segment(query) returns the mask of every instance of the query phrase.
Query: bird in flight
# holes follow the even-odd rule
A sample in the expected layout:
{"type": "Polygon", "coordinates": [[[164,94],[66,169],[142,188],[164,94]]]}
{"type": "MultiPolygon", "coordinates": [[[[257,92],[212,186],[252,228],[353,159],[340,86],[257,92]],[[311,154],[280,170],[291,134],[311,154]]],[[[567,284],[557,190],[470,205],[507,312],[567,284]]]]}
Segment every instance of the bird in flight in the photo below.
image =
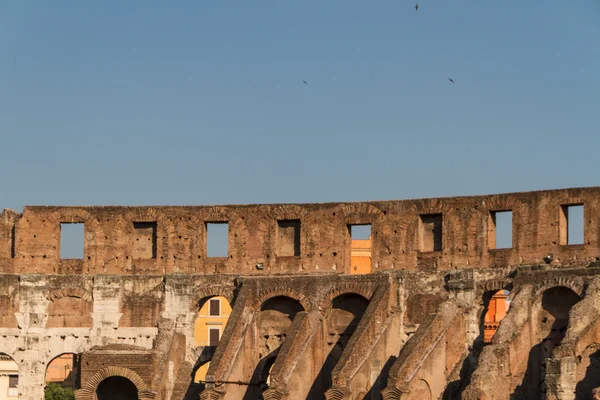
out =
{"type": "Polygon", "coordinates": [[[415,6],[415,11],[418,11],[419,7],[418,3],[416,3],[415,6]]]}
{"type": "Polygon", "coordinates": [[[304,79],[303,82],[305,85],[309,85],[308,84],[304,79]]]}
{"type": "Polygon", "coordinates": [[[449,78],[448,79],[449,81],[454,84],[455,83],[453,79],[449,78]]]}

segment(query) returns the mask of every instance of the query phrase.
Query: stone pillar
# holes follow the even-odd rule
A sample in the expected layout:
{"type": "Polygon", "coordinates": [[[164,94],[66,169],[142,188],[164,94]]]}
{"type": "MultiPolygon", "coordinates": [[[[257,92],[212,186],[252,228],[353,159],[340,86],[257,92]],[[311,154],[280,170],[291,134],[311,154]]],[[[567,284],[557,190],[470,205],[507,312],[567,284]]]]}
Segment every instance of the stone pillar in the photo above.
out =
{"type": "Polygon", "coordinates": [[[550,358],[546,360],[546,375],[545,379],[546,383],[546,400],[575,400],[575,387],[577,384],[577,363],[574,357],[564,357],[560,359],[554,359],[550,358]]]}
{"type": "Polygon", "coordinates": [[[44,364],[39,361],[40,357],[38,350],[26,350],[19,354],[23,357],[19,372],[19,383],[18,387],[19,395],[19,399],[24,400],[39,400],[44,398],[45,376],[46,369],[44,364]]]}
{"type": "Polygon", "coordinates": [[[575,400],[575,390],[577,382],[576,371],[577,365],[575,357],[566,357],[559,359],[546,359],[546,374],[545,378],[546,390],[546,400],[575,400]]]}

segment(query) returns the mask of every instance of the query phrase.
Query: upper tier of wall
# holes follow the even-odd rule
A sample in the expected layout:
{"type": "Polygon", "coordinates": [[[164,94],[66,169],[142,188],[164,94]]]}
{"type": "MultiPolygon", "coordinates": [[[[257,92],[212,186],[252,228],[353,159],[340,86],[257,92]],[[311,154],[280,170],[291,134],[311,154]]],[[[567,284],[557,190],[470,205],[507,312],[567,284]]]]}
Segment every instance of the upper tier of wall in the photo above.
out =
{"type": "Polygon", "coordinates": [[[401,269],[435,269],[442,270],[542,263],[549,253],[553,254],[553,264],[589,263],[600,257],[600,187],[583,188],[481,196],[373,202],[308,204],[151,207],[25,207],[22,215],[6,209],[0,216],[0,273],[99,274],[229,273],[240,274],[307,273],[327,272],[350,273],[350,237],[348,225],[371,224],[372,242],[372,270],[401,269]],[[85,229],[84,259],[60,259],[60,223],[84,223],[85,229]],[[228,257],[214,258],[206,256],[206,225],[209,221],[229,223],[228,257]],[[584,205],[584,245],[569,245],[566,235],[568,219],[565,212],[566,205],[584,205]],[[512,249],[495,249],[494,211],[512,211],[512,249]]]}

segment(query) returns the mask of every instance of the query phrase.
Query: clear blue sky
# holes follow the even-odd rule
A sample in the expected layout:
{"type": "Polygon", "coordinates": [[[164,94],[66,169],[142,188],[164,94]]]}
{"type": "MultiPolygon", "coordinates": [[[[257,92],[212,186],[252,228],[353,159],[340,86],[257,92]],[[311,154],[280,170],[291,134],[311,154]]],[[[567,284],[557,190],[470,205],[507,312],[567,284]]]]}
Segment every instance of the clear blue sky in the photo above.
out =
{"type": "Polygon", "coordinates": [[[479,194],[600,184],[600,0],[421,1],[416,13],[413,1],[191,1],[187,2],[99,1],[0,1],[0,209],[9,207],[20,211],[25,204],[90,205],[123,205],[349,201],[479,194]]]}

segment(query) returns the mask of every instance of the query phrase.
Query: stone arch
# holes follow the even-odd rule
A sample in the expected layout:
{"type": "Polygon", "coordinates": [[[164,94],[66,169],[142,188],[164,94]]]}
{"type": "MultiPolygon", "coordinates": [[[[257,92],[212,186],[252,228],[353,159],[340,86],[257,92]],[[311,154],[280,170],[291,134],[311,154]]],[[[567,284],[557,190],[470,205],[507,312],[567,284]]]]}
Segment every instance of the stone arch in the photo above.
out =
{"type": "Polygon", "coordinates": [[[76,287],[69,287],[71,288],[66,288],[54,290],[49,293],[46,298],[52,302],[66,297],[77,298],[81,299],[88,302],[92,302],[93,300],[92,292],[82,288],[76,287]]]}
{"type": "Polygon", "coordinates": [[[80,355],[79,353],[67,351],[56,355],[46,362],[45,371],[45,383],[47,384],[52,382],[57,383],[64,387],[69,387],[73,389],[79,386],[79,365],[80,355]]]}
{"type": "Polygon", "coordinates": [[[199,311],[205,301],[213,297],[220,296],[226,298],[230,305],[233,306],[235,299],[235,287],[213,286],[215,287],[204,287],[198,290],[197,295],[193,298],[195,299],[191,306],[191,310],[196,312],[199,311]]]}
{"type": "Polygon", "coordinates": [[[367,203],[347,203],[339,206],[338,209],[339,216],[346,224],[367,223],[373,223],[384,216],[383,211],[374,205],[367,203]]]}
{"type": "Polygon", "coordinates": [[[488,211],[494,211],[511,210],[514,214],[521,207],[522,203],[517,196],[510,195],[506,195],[502,196],[491,196],[487,198],[484,202],[483,206],[484,210],[488,211]]]}
{"type": "Polygon", "coordinates": [[[432,199],[423,199],[412,201],[408,204],[413,214],[417,215],[422,214],[427,214],[444,213],[448,208],[445,203],[445,199],[441,198],[436,198],[432,199]]]}
{"type": "Polygon", "coordinates": [[[118,366],[109,366],[99,371],[90,378],[84,383],[82,388],[75,392],[76,400],[95,400],[95,392],[101,382],[108,378],[115,376],[126,378],[134,384],[138,390],[138,395],[140,400],[148,400],[156,398],[156,393],[150,389],[139,375],[130,369],[118,366]]]}
{"type": "Polygon", "coordinates": [[[547,279],[541,282],[537,287],[534,295],[536,298],[549,289],[556,287],[564,287],[570,289],[575,293],[581,298],[583,298],[584,282],[582,278],[576,277],[567,277],[561,276],[547,279]]]}
{"type": "Polygon", "coordinates": [[[260,311],[260,307],[265,303],[270,300],[276,297],[285,297],[290,298],[299,302],[304,309],[304,311],[308,311],[312,309],[310,302],[305,296],[298,292],[289,288],[285,288],[287,289],[271,290],[266,291],[259,295],[254,307],[255,311],[260,311]]]}
{"type": "Polygon", "coordinates": [[[320,310],[321,314],[325,315],[331,307],[333,300],[338,297],[345,294],[354,294],[359,295],[363,297],[369,302],[375,291],[375,288],[369,283],[358,284],[357,282],[352,284],[347,284],[340,287],[336,287],[330,291],[326,294],[321,302],[320,306],[320,310]]]}
{"type": "Polygon", "coordinates": [[[494,280],[489,280],[482,282],[479,286],[479,290],[481,294],[492,291],[497,292],[498,290],[507,289],[512,291],[512,279],[492,279],[494,280]]]}
{"type": "Polygon", "coordinates": [[[509,284],[502,286],[502,281],[498,281],[495,285],[488,285],[489,290],[483,292],[479,298],[482,302],[478,310],[479,332],[479,339],[482,339],[484,344],[489,344],[507,313],[510,302],[514,296],[514,292],[510,289],[513,287],[509,284]]]}
{"type": "Polygon", "coordinates": [[[362,318],[369,304],[369,300],[362,295],[352,292],[345,292],[333,298],[326,314],[326,320],[330,335],[335,333],[341,335],[345,335],[345,339],[349,339],[358,324],[362,318]]]}

